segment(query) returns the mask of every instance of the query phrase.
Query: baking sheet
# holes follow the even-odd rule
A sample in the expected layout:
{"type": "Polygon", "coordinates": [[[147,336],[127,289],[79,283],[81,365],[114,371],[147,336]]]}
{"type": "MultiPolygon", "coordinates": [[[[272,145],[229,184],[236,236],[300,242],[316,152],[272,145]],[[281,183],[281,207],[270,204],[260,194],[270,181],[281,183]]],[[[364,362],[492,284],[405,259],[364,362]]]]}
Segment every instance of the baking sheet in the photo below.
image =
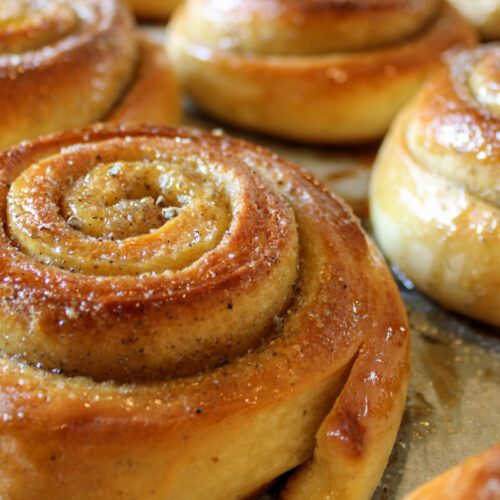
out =
{"type": "MultiPolygon", "coordinates": [[[[379,500],[399,499],[419,485],[460,462],[466,457],[481,451],[500,439],[500,332],[488,327],[444,311],[417,292],[409,281],[394,269],[410,318],[412,342],[412,376],[407,405],[400,431],[386,471],[374,499],[379,500]]],[[[371,166],[377,149],[376,145],[352,148],[305,147],[247,134],[222,126],[231,135],[242,137],[269,148],[313,173],[334,192],[348,201],[360,217],[367,216],[367,191],[371,166]]],[[[222,128],[220,124],[205,117],[193,104],[186,100],[185,124],[209,129],[222,128]]],[[[147,29],[157,39],[163,39],[164,33],[162,28],[147,29]]]]}

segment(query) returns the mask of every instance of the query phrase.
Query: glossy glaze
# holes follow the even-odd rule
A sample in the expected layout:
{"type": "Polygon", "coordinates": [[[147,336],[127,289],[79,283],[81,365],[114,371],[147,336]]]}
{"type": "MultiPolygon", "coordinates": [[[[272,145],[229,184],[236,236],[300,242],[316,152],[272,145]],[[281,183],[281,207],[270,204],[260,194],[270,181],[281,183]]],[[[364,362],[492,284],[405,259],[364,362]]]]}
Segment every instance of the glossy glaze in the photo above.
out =
{"type": "MultiPolygon", "coordinates": [[[[141,103],[150,105],[144,109],[144,118],[149,118],[156,105],[155,115],[160,123],[166,123],[178,113],[177,95],[172,91],[170,105],[164,108],[164,88],[172,89],[172,77],[168,67],[160,63],[160,49],[145,41],[139,43],[131,15],[121,2],[116,0],[81,0],[74,2],[59,0],[40,0],[33,2],[10,0],[2,0],[0,26],[0,104],[2,111],[2,121],[0,125],[0,148],[42,134],[66,129],[105,119],[112,111],[125,115],[128,109],[123,109],[122,104],[132,104],[127,95],[129,89],[144,85],[140,78],[152,72],[158,76],[158,83],[148,91],[161,94],[160,100],[155,103],[150,97],[141,103]]],[[[132,105],[131,114],[138,113],[132,105]]]]}
{"type": "MultiPolygon", "coordinates": [[[[57,240],[66,231],[80,242],[89,240],[84,221],[67,220],[63,206],[89,202],[86,196],[75,202],[71,196],[89,189],[106,174],[119,175],[120,168],[138,174],[129,193],[143,197],[146,173],[160,164],[174,184],[181,174],[194,178],[193,198],[182,201],[181,213],[203,197],[203,184],[220,193],[227,222],[218,220],[224,234],[187,262],[181,254],[176,266],[162,265],[148,272],[62,269],[44,257],[19,248],[16,231],[27,229],[28,220],[21,220],[15,232],[8,222],[0,253],[2,325],[6,330],[0,363],[0,492],[7,497],[83,498],[91,486],[94,498],[180,498],[188,492],[191,498],[238,498],[254,491],[286,471],[314,457],[286,490],[287,498],[299,498],[304,485],[319,498],[369,498],[382,474],[402,416],[409,373],[407,319],[398,291],[380,255],[348,209],[311,177],[268,151],[221,135],[181,129],[99,127],[44,139],[12,149],[0,156],[3,179],[3,211],[9,213],[20,182],[30,184],[49,175],[58,185],[43,209],[27,196],[19,202],[19,209],[54,218],[54,224],[71,224],[69,229],[50,228],[45,241],[67,253],[73,240],[57,240]],[[61,354],[64,361],[74,356],[80,378],[43,364],[61,354]],[[159,358],[178,355],[179,363],[165,374],[153,367],[159,358]],[[58,178],[58,161],[77,169],[66,179],[58,178]],[[154,155],[154,163],[136,158],[139,151],[154,155]],[[112,380],[97,382],[113,366],[112,380]],[[43,176],[31,178],[32,169],[43,169],[43,176]],[[117,349],[123,364],[114,365],[117,349]],[[37,359],[40,347],[47,356],[37,359]]],[[[138,237],[147,253],[149,236],[159,237],[155,221],[152,233],[123,238],[124,245],[138,237]]],[[[108,221],[90,231],[103,230],[102,243],[110,242],[108,221]]],[[[188,233],[204,223],[188,220],[179,230],[188,233]]],[[[84,265],[90,254],[77,244],[73,249],[84,265]]],[[[102,210],[100,196],[96,197],[97,210],[102,210]]],[[[125,267],[131,255],[124,253],[125,267]]],[[[176,218],[164,222],[166,229],[176,218]]]]}
{"type": "Polygon", "coordinates": [[[413,2],[372,2],[368,4],[356,2],[308,2],[280,1],[223,2],[215,0],[190,0],[177,11],[170,25],[168,47],[175,70],[190,96],[212,115],[234,125],[303,142],[332,143],[358,142],[374,140],[382,137],[396,113],[413,94],[426,76],[436,66],[441,54],[450,47],[458,45],[472,46],[475,42],[475,32],[459,14],[447,4],[433,1],[413,2]]]}
{"type": "Polygon", "coordinates": [[[500,52],[498,44],[484,45],[473,51],[450,54],[445,65],[427,84],[406,110],[401,113],[388,136],[377,160],[372,185],[372,216],[375,232],[385,252],[416,285],[444,306],[498,326],[500,322],[500,268],[498,264],[500,253],[500,156],[498,100],[499,90],[498,83],[500,52]]]}

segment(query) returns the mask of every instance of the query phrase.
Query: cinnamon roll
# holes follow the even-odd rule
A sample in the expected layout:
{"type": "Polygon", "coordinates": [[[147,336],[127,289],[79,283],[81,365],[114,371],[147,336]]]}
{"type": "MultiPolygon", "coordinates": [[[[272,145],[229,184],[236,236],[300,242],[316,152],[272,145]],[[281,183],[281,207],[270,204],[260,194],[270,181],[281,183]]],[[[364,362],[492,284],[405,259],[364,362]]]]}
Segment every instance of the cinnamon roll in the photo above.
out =
{"type": "Polygon", "coordinates": [[[375,233],[384,252],[418,287],[443,306],[500,327],[500,44],[490,44],[473,50],[451,53],[445,64],[398,117],[384,143],[375,164],[371,188],[371,215],[375,233]]]}
{"type": "Polygon", "coordinates": [[[158,123],[167,123],[175,121],[179,112],[178,92],[166,58],[160,46],[138,36],[130,12],[119,0],[0,0],[0,106],[2,117],[0,124],[0,148],[43,134],[109,119],[123,119],[141,122],[152,120],[158,123]]]}
{"type": "Polygon", "coordinates": [[[132,7],[135,14],[141,19],[161,21],[169,18],[174,9],[180,4],[182,0],[127,0],[132,7]]]}
{"type": "Polygon", "coordinates": [[[500,39],[500,0],[476,0],[472,1],[468,0],[450,0],[451,3],[473,24],[478,27],[483,38],[491,40],[496,40],[500,39]]]}
{"type": "Polygon", "coordinates": [[[284,472],[303,464],[286,487],[285,498],[370,498],[386,464],[402,416],[409,373],[407,317],[397,289],[380,255],[348,208],[322,188],[315,179],[266,150],[220,135],[185,129],[112,127],[101,125],[78,132],[68,132],[21,145],[0,154],[0,199],[3,221],[0,234],[0,495],[4,498],[87,498],[90,490],[94,499],[128,498],[155,499],[165,498],[216,499],[240,498],[254,492],[284,472]]]}
{"type": "Polygon", "coordinates": [[[405,500],[497,500],[500,496],[500,443],[482,453],[469,458],[461,464],[435,478],[422,486],[406,497],[405,500]]]}
{"type": "Polygon", "coordinates": [[[373,0],[369,1],[351,0],[255,0],[244,2],[236,0],[188,0],[174,15],[171,25],[168,45],[174,69],[191,97],[208,113],[230,124],[292,140],[316,143],[338,143],[368,141],[381,138],[398,110],[422,83],[424,77],[436,64],[442,52],[455,45],[472,46],[475,42],[475,31],[450,5],[440,0],[373,0]]]}

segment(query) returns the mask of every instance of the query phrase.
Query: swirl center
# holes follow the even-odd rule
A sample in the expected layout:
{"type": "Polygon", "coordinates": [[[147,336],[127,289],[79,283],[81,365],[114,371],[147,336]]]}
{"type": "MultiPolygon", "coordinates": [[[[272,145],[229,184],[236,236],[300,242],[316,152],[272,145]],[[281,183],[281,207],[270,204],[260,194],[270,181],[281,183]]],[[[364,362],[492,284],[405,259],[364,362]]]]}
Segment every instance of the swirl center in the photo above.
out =
{"type": "Polygon", "coordinates": [[[12,183],[8,198],[8,215],[11,234],[23,251],[41,262],[68,270],[97,275],[119,275],[171,271],[183,269],[217,246],[229,226],[232,212],[226,193],[227,179],[213,171],[203,175],[203,165],[194,160],[178,164],[174,155],[166,153],[160,158],[155,158],[155,152],[142,149],[137,153],[132,146],[124,155],[124,159],[116,160],[116,153],[111,151],[95,154],[91,148],[82,146],[76,151],[69,151],[59,156],[42,161],[28,169],[12,183]]]}
{"type": "Polygon", "coordinates": [[[221,195],[212,181],[200,178],[199,173],[187,170],[177,165],[170,165],[160,162],[116,162],[111,164],[99,165],[85,176],[77,181],[64,199],[64,213],[70,225],[88,235],[109,239],[122,239],[149,233],[159,228],[167,222],[182,214],[183,208],[197,201],[206,206],[221,195]]]}

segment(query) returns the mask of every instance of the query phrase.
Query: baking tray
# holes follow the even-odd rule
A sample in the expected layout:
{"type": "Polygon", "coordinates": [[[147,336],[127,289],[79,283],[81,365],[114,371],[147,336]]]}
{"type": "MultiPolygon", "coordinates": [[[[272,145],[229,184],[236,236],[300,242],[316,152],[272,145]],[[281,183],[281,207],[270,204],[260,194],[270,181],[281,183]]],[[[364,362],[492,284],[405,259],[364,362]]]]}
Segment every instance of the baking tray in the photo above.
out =
{"type": "MultiPolygon", "coordinates": [[[[460,462],[466,457],[484,450],[500,439],[500,331],[442,310],[415,290],[411,282],[393,268],[409,315],[412,341],[412,376],[405,415],[387,468],[373,499],[378,500],[399,499],[419,485],[460,462]]],[[[370,172],[378,145],[349,148],[305,147],[233,130],[204,116],[189,100],[185,100],[185,124],[206,129],[222,128],[231,135],[245,139],[269,148],[289,160],[310,171],[335,193],[348,201],[365,223],[368,214],[367,197],[370,172]]],[[[164,28],[156,26],[146,29],[156,40],[164,40],[164,28]]],[[[272,492],[264,497],[275,498],[272,492]]]]}

